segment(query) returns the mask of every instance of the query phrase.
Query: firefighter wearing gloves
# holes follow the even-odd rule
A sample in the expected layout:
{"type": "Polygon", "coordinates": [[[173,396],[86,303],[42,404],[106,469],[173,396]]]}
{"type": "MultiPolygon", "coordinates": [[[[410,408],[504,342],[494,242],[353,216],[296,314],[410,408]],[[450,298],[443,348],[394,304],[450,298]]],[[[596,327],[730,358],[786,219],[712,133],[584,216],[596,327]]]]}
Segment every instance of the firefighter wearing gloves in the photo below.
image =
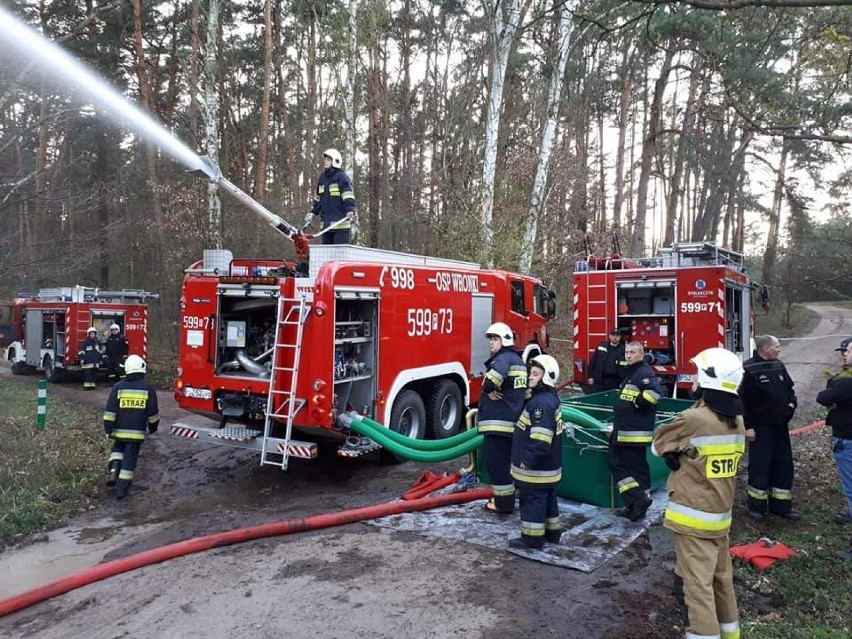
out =
{"type": "Polygon", "coordinates": [[[697,403],[657,430],[653,438],[652,453],[663,457],[672,472],[668,481],[669,503],[665,513],[663,525],[675,534],[675,591],[687,614],[686,638],[703,638],[740,639],[740,630],[728,537],[731,523],[738,465],[745,450],[745,430],[742,419],[743,405],[737,392],[743,377],[743,366],[736,354],[721,348],[709,348],[691,360],[698,368],[694,390],[699,397],[697,403]]]}
{"type": "Polygon", "coordinates": [[[137,355],[130,355],[125,362],[126,379],[120,381],[114,385],[107,401],[103,419],[106,433],[115,440],[109,459],[107,486],[115,486],[117,499],[123,499],[127,494],[133,480],[141,446],[145,439],[146,433],[156,433],[159,425],[159,413],[157,396],[155,388],[145,380],[146,362],[137,355]]]}
{"type": "Polygon", "coordinates": [[[650,471],[647,459],[647,447],[651,444],[656,416],[656,408],[662,392],[654,373],[644,359],[644,347],[639,341],[631,341],[625,347],[626,364],[614,409],[613,429],[609,444],[608,459],[611,472],[625,507],[616,510],[616,514],[637,522],[643,518],[652,502],[650,495],[650,471]]]}
{"type": "Polygon", "coordinates": [[[356,202],[350,177],[342,169],[342,156],[337,150],[330,148],[323,152],[324,170],[318,180],[311,212],[305,218],[305,227],[311,223],[316,215],[321,215],[323,230],[334,225],[334,229],[322,234],[322,244],[350,244],[352,224],[356,221],[356,202]]]}
{"type": "Polygon", "coordinates": [[[755,339],[756,350],[753,357],[744,362],[744,378],[739,392],[744,405],[744,418],[749,449],[747,504],[749,514],[753,519],[761,520],[769,513],[790,520],[797,520],[801,517],[792,508],[792,489],[794,470],[791,444],[788,425],[797,407],[797,399],[793,389],[794,383],[783,363],[778,360],[781,350],[778,339],[770,335],[762,335],[755,339]]]}
{"type": "Polygon", "coordinates": [[[485,506],[487,511],[505,514],[514,512],[514,494],[515,490],[510,471],[513,432],[523,409],[527,386],[527,368],[519,353],[514,348],[514,335],[512,329],[503,322],[493,323],[484,333],[488,339],[491,356],[485,363],[486,370],[479,402],[477,421],[478,432],[484,436],[483,453],[486,469],[490,478],[494,496],[485,506]]]}
{"type": "Polygon", "coordinates": [[[89,327],[87,331],[87,337],[79,350],[78,355],[83,374],[83,386],[84,390],[92,390],[96,389],[96,377],[98,368],[102,360],[103,348],[97,337],[97,329],[94,327],[89,327]]]}
{"type": "Polygon", "coordinates": [[[539,355],[530,360],[529,381],[529,398],[516,424],[512,441],[511,466],[511,475],[518,489],[521,525],[521,537],[508,541],[511,548],[541,549],[546,542],[558,544],[561,536],[556,490],[561,478],[562,453],[561,444],[563,430],[560,401],[555,386],[559,376],[559,365],[551,355],[539,355]]]}
{"type": "Polygon", "coordinates": [[[105,349],[107,372],[109,380],[114,383],[119,378],[125,378],[124,366],[129,350],[129,346],[126,338],[121,334],[121,330],[119,324],[112,324],[110,327],[110,333],[105,345],[105,349]]]}

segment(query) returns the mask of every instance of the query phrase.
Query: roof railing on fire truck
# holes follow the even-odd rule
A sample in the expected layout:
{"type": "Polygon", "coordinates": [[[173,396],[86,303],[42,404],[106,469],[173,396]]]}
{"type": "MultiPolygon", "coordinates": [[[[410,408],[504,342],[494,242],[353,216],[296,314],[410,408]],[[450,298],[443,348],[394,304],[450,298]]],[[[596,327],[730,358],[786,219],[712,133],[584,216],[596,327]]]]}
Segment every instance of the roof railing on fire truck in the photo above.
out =
{"type": "Polygon", "coordinates": [[[597,270],[613,270],[655,268],[670,268],[700,266],[726,266],[738,270],[743,270],[743,254],[717,246],[714,242],[703,241],[674,244],[673,246],[660,249],[656,256],[649,258],[625,258],[617,254],[607,258],[600,258],[589,254],[586,259],[577,261],[576,271],[597,270]]]}
{"type": "Polygon", "coordinates": [[[159,295],[139,289],[127,289],[111,290],[77,285],[72,287],[42,288],[34,298],[39,301],[54,302],[127,302],[131,301],[144,302],[149,299],[159,299],[159,295]]]}

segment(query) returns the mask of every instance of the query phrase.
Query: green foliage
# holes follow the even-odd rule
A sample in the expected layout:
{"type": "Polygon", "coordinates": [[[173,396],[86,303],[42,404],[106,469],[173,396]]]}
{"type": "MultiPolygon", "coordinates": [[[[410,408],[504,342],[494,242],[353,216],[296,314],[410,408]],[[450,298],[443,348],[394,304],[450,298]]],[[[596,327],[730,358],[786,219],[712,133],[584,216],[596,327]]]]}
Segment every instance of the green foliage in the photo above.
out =
{"type": "Polygon", "coordinates": [[[13,380],[5,380],[0,386],[0,547],[22,536],[53,526],[75,512],[88,506],[96,492],[96,484],[103,471],[107,457],[107,447],[103,435],[101,414],[90,408],[48,396],[47,428],[43,431],[36,430],[36,387],[13,380]]]}

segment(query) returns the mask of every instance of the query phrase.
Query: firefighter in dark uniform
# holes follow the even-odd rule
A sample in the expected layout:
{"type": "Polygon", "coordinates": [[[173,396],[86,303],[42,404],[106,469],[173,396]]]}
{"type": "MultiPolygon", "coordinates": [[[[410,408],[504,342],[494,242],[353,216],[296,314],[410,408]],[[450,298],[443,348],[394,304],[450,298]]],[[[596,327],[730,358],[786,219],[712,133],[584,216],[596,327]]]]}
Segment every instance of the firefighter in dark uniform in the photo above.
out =
{"type": "Polygon", "coordinates": [[[625,506],[616,510],[616,514],[637,522],[643,518],[652,502],[650,495],[650,471],[647,459],[647,447],[651,444],[656,416],[656,408],[662,393],[659,383],[652,370],[644,360],[644,348],[640,341],[631,341],[625,347],[626,364],[618,397],[614,406],[613,431],[610,438],[608,461],[614,481],[625,506]]]}
{"type": "Polygon", "coordinates": [[[127,340],[121,333],[120,325],[113,323],[110,327],[110,333],[105,345],[105,350],[108,379],[113,383],[117,381],[119,377],[124,379],[124,363],[128,355],[129,347],[127,340]]]}
{"type": "Polygon", "coordinates": [[[94,327],[90,327],[87,331],[87,337],[78,352],[78,356],[83,374],[83,386],[84,390],[92,390],[96,389],[96,378],[97,372],[102,360],[103,348],[97,337],[97,329],[94,327]]]}
{"type": "Polygon", "coordinates": [[[145,439],[146,433],[156,433],[159,425],[159,413],[157,396],[155,388],[145,380],[146,362],[137,355],[130,355],[125,362],[126,379],[120,381],[114,385],[107,401],[103,419],[106,433],[115,440],[109,459],[107,486],[115,486],[117,499],[123,499],[127,494],[133,480],[141,446],[145,439]]]}
{"type": "Polygon", "coordinates": [[[797,399],[793,388],[794,384],[783,363],[778,360],[781,349],[778,339],[770,335],[763,335],[756,339],[756,350],[753,357],[744,362],[745,373],[739,393],[744,405],[744,416],[749,452],[747,502],[749,516],[760,521],[769,513],[791,520],[797,520],[801,517],[792,509],[793,459],[788,425],[797,407],[797,399]]]}
{"type": "Polygon", "coordinates": [[[616,389],[619,387],[623,370],[625,346],[621,338],[621,334],[618,328],[613,328],[609,334],[609,339],[602,342],[597,347],[589,363],[589,377],[588,382],[593,385],[593,392],[602,392],[616,389]]]}
{"type": "Polygon", "coordinates": [[[551,355],[541,354],[530,360],[529,381],[529,398],[516,424],[512,441],[511,474],[518,489],[521,526],[521,537],[509,541],[509,547],[541,549],[546,542],[558,544],[561,536],[556,490],[561,478],[562,454],[562,422],[560,401],[555,388],[559,375],[559,365],[551,355]]]}
{"type": "Polygon", "coordinates": [[[514,333],[506,323],[498,322],[491,325],[485,332],[490,341],[489,347],[492,356],[485,362],[486,369],[477,413],[477,431],[484,436],[483,455],[494,496],[485,506],[487,511],[505,514],[514,512],[514,485],[510,472],[512,437],[516,423],[522,412],[527,388],[527,368],[519,353],[514,348],[514,333]]]}
{"type": "Polygon", "coordinates": [[[349,244],[351,239],[351,228],[356,219],[356,202],[352,185],[350,178],[342,168],[342,155],[335,149],[327,149],[323,154],[324,170],[318,179],[312,209],[305,218],[305,226],[309,225],[317,214],[321,216],[323,230],[335,224],[334,229],[322,234],[322,244],[349,244]]]}
{"type": "Polygon", "coordinates": [[[664,526],[674,532],[676,557],[675,593],[687,612],[686,637],[737,639],[741,636],[728,537],[731,523],[738,465],[745,451],[745,431],[742,419],[743,405],[736,392],[743,378],[743,366],[736,354],[721,348],[711,348],[701,352],[692,361],[698,368],[695,390],[700,397],[697,403],[669,423],[661,426],[654,435],[652,453],[663,458],[672,471],[668,481],[669,502],[664,517],[664,526]]]}

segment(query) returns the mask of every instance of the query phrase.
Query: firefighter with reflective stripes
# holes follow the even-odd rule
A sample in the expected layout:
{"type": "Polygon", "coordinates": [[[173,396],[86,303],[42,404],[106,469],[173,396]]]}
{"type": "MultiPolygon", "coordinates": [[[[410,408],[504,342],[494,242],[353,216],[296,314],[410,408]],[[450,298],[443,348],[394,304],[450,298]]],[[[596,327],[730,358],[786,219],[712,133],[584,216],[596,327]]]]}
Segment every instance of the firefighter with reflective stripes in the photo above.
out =
{"type": "Polygon", "coordinates": [[[672,472],[668,481],[669,503],[664,516],[664,526],[674,532],[676,557],[675,590],[681,605],[685,604],[687,615],[685,638],[690,639],[740,639],[740,630],[728,536],[731,523],[738,465],[745,451],[745,430],[742,418],[743,404],[737,392],[743,377],[742,363],[734,353],[721,348],[712,348],[701,352],[691,360],[698,368],[695,390],[700,400],[671,422],[660,426],[654,436],[651,453],[663,457],[672,472]]]}
{"type": "Polygon", "coordinates": [[[110,334],[106,342],[105,347],[106,363],[108,378],[113,383],[120,378],[124,378],[124,364],[129,352],[129,345],[125,336],[121,334],[121,329],[119,325],[114,323],[110,327],[110,334]]]}
{"type": "Polygon", "coordinates": [[[589,376],[588,383],[593,385],[593,392],[602,392],[617,389],[620,383],[622,370],[625,363],[624,358],[625,345],[622,340],[621,331],[617,327],[610,329],[609,338],[598,345],[589,363],[589,376]]]}
{"type": "Polygon", "coordinates": [[[633,341],[626,344],[624,374],[613,409],[614,414],[613,429],[610,439],[608,461],[618,491],[625,506],[616,510],[616,514],[636,522],[643,518],[652,502],[650,495],[650,471],[647,459],[647,447],[651,444],[656,417],[656,408],[662,393],[659,383],[651,368],[644,360],[644,347],[639,341],[633,341]]]}
{"type": "Polygon", "coordinates": [[[510,472],[512,438],[516,423],[522,412],[527,388],[527,368],[519,353],[514,348],[514,333],[506,323],[498,322],[489,326],[484,335],[489,339],[490,358],[485,362],[486,369],[478,408],[477,421],[478,432],[484,436],[483,455],[486,469],[490,479],[494,496],[485,506],[487,511],[505,514],[514,512],[514,495],[515,489],[510,472]]]}
{"type": "Polygon", "coordinates": [[[744,418],[749,449],[747,504],[749,514],[753,519],[762,520],[768,513],[790,520],[799,520],[800,516],[792,508],[792,491],[794,468],[789,430],[789,425],[797,406],[794,384],[784,364],[778,359],[781,349],[779,340],[772,335],[763,335],[756,338],[756,350],[753,357],[744,362],[744,377],[739,393],[744,405],[744,418]]]}
{"type": "Polygon", "coordinates": [[[342,156],[337,150],[330,148],[323,152],[324,170],[317,182],[312,208],[305,218],[305,226],[309,225],[317,214],[321,216],[323,230],[335,224],[334,229],[322,234],[322,244],[349,244],[351,237],[351,228],[356,219],[356,202],[353,188],[350,178],[342,168],[342,156]]]}
{"type": "Polygon", "coordinates": [[[96,389],[96,377],[98,368],[102,360],[103,348],[97,337],[97,329],[93,326],[88,328],[87,333],[87,337],[78,352],[78,356],[83,374],[83,386],[84,390],[92,390],[96,389]]]}
{"type": "Polygon", "coordinates": [[[106,434],[114,439],[114,444],[109,458],[107,486],[115,486],[117,499],[121,499],[126,496],[133,480],[141,446],[145,439],[146,431],[153,434],[157,431],[159,423],[159,413],[157,396],[155,388],[145,380],[146,362],[137,355],[130,355],[125,362],[126,379],[114,384],[107,402],[103,418],[106,434]]]}
{"type": "Polygon", "coordinates": [[[511,466],[511,475],[518,489],[521,526],[521,537],[509,541],[509,547],[541,549],[545,542],[559,544],[561,534],[556,489],[561,479],[562,453],[562,433],[563,429],[560,400],[555,388],[559,375],[559,365],[551,355],[541,354],[530,360],[529,381],[529,398],[516,424],[512,441],[511,466]]]}

